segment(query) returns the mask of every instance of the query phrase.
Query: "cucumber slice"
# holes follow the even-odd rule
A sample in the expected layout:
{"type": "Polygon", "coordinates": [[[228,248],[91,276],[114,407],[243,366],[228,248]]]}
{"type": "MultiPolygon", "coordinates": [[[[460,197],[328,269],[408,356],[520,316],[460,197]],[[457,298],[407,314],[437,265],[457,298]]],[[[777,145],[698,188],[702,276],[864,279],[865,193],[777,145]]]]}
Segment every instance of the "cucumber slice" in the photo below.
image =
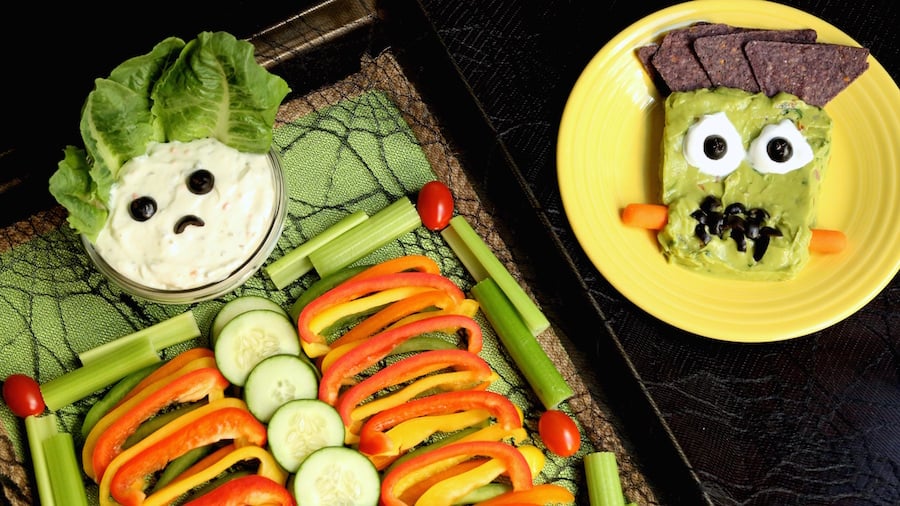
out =
{"type": "Polygon", "coordinates": [[[374,465],[366,456],[354,449],[343,446],[331,446],[322,448],[310,454],[299,467],[293,481],[293,493],[300,506],[313,506],[345,504],[359,506],[377,506],[380,498],[380,477],[374,465]]]}
{"type": "Polygon", "coordinates": [[[334,407],[318,399],[297,399],[285,403],[274,412],[270,419],[267,429],[268,445],[277,462],[289,473],[295,473],[308,455],[321,448],[329,446],[340,446],[344,445],[345,429],[342,419],[334,407]]]}
{"type": "Polygon", "coordinates": [[[260,309],[265,309],[283,314],[287,318],[288,314],[281,306],[272,300],[262,296],[254,295],[244,295],[231,300],[224,305],[216,315],[212,322],[210,329],[210,342],[214,344],[225,325],[238,315],[248,311],[260,309]]]}
{"type": "Polygon", "coordinates": [[[243,397],[251,413],[263,423],[267,423],[277,408],[289,401],[297,399],[315,399],[318,395],[318,374],[314,367],[306,360],[296,355],[280,354],[268,357],[259,362],[249,373],[243,391],[243,397]]]}
{"type": "Polygon", "coordinates": [[[214,353],[217,366],[225,378],[235,385],[243,387],[250,372],[259,362],[272,355],[283,354],[301,355],[298,331],[283,314],[264,309],[257,309],[244,312],[236,316],[223,327],[214,346],[214,353]]]}

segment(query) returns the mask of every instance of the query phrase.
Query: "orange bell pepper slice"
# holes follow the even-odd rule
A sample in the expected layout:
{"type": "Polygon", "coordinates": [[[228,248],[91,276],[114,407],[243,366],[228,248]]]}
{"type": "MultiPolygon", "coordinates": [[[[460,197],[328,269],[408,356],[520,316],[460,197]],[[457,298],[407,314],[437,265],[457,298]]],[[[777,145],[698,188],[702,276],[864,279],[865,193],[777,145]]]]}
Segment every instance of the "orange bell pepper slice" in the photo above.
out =
{"type": "Polygon", "coordinates": [[[560,485],[548,483],[536,485],[527,490],[511,491],[485,501],[479,502],[476,506],[543,506],[549,504],[565,504],[574,503],[575,498],[571,491],[560,485]]]}
{"type": "Polygon", "coordinates": [[[173,357],[143,379],[128,392],[117,404],[118,406],[140,392],[146,387],[158,381],[163,378],[170,377],[186,365],[195,360],[206,358],[214,360],[214,352],[210,348],[204,347],[196,347],[184,351],[173,357]]]}

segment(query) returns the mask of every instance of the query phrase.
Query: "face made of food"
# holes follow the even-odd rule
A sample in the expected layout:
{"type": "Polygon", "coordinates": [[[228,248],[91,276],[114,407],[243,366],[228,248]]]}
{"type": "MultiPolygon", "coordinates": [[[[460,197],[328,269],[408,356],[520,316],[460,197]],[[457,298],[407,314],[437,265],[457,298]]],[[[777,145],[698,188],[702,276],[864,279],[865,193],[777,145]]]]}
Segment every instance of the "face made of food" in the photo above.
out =
{"type": "Polygon", "coordinates": [[[808,246],[816,214],[817,197],[830,154],[832,122],[824,109],[807,104],[793,95],[782,93],[772,96],[730,88],[720,87],[672,93],[666,98],[661,167],[662,200],[669,208],[668,224],[657,235],[667,261],[701,272],[723,277],[753,280],[781,280],[793,278],[809,259],[808,246]]]}
{"type": "Polygon", "coordinates": [[[242,266],[259,247],[272,225],[277,195],[272,165],[267,155],[241,152],[210,138],[183,143],[177,141],[152,145],[146,155],[134,158],[124,165],[119,180],[111,192],[109,217],[94,246],[99,254],[115,270],[132,281],[148,287],[170,290],[192,289],[222,280],[242,266]]]}

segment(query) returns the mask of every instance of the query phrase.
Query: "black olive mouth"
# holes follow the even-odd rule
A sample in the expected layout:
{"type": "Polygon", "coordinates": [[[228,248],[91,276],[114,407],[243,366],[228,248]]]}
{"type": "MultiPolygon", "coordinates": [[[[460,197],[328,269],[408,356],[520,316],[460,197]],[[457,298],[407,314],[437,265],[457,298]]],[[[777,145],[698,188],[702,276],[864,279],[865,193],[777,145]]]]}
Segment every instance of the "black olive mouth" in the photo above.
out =
{"type": "Polygon", "coordinates": [[[205,225],[205,222],[200,218],[194,215],[187,215],[178,220],[178,221],[175,225],[174,230],[176,234],[180,234],[186,230],[190,226],[196,226],[201,227],[205,225]]]}
{"type": "Polygon", "coordinates": [[[703,199],[698,209],[692,212],[691,216],[698,222],[694,230],[696,236],[704,246],[709,243],[714,235],[724,240],[727,236],[733,240],[737,251],[746,252],[748,247],[752,247],[754,261],[758,262],[764,257],[772,237],[782,237],[782,232],[776,228],[765,224],[771,215],[764,209],[756,207],[748,209],[743,203],[735,202],[724,206],[720,198],[710,195],[703,199]],[[747,244],[752,241],[752,246],[747,244]]]}

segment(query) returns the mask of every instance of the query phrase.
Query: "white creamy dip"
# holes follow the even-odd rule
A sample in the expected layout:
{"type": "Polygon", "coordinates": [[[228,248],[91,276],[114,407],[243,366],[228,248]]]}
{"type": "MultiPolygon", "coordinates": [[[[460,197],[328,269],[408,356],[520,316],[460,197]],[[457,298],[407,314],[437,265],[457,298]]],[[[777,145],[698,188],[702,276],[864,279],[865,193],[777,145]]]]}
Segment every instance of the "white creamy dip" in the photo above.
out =
{"type": "Polygon", "coordinates": [[[97,252],[111,267],[127,278],[148,287],[179,290],[194,288],[219,281],[229,276],[250,258],[263,241],[272,223],[277,195],[271,163],[267,154],[243,153],[214,139],[202,139],[186,143],[174,142],[152,144],[145,155],[133,158],[122,167],[117,181],[111,191],[109,216],[94,245],[97,252]],[[197,170],[205,170],[213,175],[212,189],[204,194],[196,194],[189,189],[188,180],[197,170]],[[130,209],[134,200],[146,196],[155,202],[155,212],[143,221],[134,218],[130,209]],[[176,231],[179,221],[191,216],[181,232],[176,231]]]}

